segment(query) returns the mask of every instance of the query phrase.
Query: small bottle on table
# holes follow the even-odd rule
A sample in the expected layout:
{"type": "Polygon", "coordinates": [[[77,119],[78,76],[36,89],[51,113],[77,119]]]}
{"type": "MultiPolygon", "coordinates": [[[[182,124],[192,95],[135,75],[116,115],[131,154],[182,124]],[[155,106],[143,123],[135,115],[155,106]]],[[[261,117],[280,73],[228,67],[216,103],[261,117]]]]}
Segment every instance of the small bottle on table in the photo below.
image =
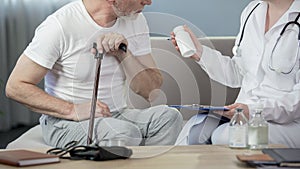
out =
{"type": "Polygon", "coordinates": [[[229,147],[234,148],[247,148],[248,144],[248,121],[243,112],[243,109],[239,108],[235,108],[235,113],[231,120],[229,124],[229,147]]]}
{"type": "Polygon", "coordinates": [[[260,107],[255,109],[254,113],[252,113],[252,116],[250,122],[249,120],[248,135],[248,140],[249,148],[252,149],[260,149],[267,148],[268,146],[268,124],[267,122],[262,115],[263,109],[264,108],[260,107]]]}

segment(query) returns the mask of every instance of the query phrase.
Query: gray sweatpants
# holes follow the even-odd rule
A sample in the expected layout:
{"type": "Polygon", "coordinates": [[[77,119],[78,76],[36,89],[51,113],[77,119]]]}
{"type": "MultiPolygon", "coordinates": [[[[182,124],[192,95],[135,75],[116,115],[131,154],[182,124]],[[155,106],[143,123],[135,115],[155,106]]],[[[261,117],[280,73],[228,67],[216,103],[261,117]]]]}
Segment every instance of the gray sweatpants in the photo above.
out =
{"type": "MultiPolygon", "coordinates": [[[[145,109],[125,109],[119,112],[113,112],[112,117],[106,118],[96,118],[94,125],[93,142],[97,144],[103,140],[121,139],[127,146],[148,145],[173,145],[182,127],[182,117],[178,109],[170,108],[164,105],[159,106],[156,106],[145,109]]],[[[87,143],[89,120],[78,122],[61,119],[49,116],[47,116],[40,121],[44,139],[47,144],[56,147],[62,147],[72,141],[78,141],[80,145],[86,145],[87,143]]]]}

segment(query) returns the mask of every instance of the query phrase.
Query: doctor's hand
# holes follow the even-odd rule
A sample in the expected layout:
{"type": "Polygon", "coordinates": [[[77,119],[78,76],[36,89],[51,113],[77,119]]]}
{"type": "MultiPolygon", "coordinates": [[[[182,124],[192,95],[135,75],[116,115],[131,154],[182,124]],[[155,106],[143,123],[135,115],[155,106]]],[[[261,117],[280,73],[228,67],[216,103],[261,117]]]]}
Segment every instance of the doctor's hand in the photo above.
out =
{"type": "MultiPolygon", "coordinates": [[[[127,53],[119,49],[119,47],[122,43],[128,46],[128,42],[126,38],[121,34],[117,33],[109,33],[102,35],[98,38],[97,43],[97,48],[99,53],[107,53],[107,54],[115,56],[119,61],[121,61],[126,57],[128,56],[127,53]]],[[[94,53],[93,49],[92,52],[94,53]]]]}
{"type": "MultiPolygon", "coordinates": [[[[183,25],[184,29],[184,30],[190,34],[191,38],[192,39],[194,44],[196,48],[196,53],[192,56],[190,57],[197,61],[200,61],[201,55],[202,57],[203,48],[202,44],[201,44],[196,36],[190,29],[190,28],[185,25],[184,26],[183,25]]],[[[171,32],[171,40],[177,51],[180,52],[180,51],[175,38],[175,33],[173,32],[171,32]]]]}
{"type": "MultiPolygon", "coordinates": [[[[75,121],[81,121],[86,120],[90,118],[91,104],[91,102],[87,102],[87,103],[74,104],[73,108],[70,114],[67,115],[67,119],[75,121]]],[[[109,108],[105,103],[98,101],[96,102],[95,117],[95,118],[100,117],[111,117],[110,109],[109,108]]]]}
{"type": "Polygon", "coordinates": [[[224,106],[229,109],[229,111],[225,111],[220,115],[222,115],[230,119],[232,118],[235,112],[235,109],[237,108],[241,108],[244,110],[244,114],[248,120],[249,118],[249,109],[247,105],[245,104],[239,103],[235,103],[227,106],[224,106]]]}

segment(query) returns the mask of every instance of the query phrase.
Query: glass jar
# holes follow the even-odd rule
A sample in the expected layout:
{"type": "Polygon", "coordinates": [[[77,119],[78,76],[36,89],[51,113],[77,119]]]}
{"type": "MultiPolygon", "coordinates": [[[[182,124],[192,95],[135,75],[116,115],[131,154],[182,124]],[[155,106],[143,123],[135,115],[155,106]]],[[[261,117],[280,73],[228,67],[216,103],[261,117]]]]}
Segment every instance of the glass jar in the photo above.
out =
{"type": "Polygon", "coordinates": [[[252,113],[252,116],[250,122],[249,120],[248,135],[248,140],[249,148],[252,149],[260,149],[267,148],[268,146],[268,124],[262,115],[262,108],[257,108],[259,109],[255,109],[254,113],[252,113]]]}
{"type": "Polygon", "coordinates": [[[229,124],[229,147],[234,148],[247,148],[248,144],[247,145],[248,139],[248,121],[243,112],[243,109],[239,108],[235,108],[235,113],[231,120],[229,124]]]}

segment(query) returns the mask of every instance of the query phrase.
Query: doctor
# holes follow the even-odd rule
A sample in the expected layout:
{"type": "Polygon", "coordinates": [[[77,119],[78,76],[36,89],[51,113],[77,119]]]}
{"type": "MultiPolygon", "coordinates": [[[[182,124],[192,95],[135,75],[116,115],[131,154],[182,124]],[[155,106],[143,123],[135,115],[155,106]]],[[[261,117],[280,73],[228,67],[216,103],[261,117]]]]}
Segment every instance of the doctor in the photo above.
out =
{"type": "MultiPolygon", "coordinates": [[[[197,48],[197,53],[191,56],[208,74],[210,78],[219,82],[227,86],[235,88],[240,87],[240,92],[234,104],[226,106],[231,111],[218,113],[230,119],[233,116],[235,108],[243,108],[245,115],[249,118],[250,114],[257,105],[262,104],[264,108],[263,115],[269,124],[269,143],[286,145],[290,147],[300,147],[300,136],[299,132],[300,128],[300,54],[299,48],[300,28],[300,0],[266,0],[260,1],[256,0],[250,2],[241,15],[241,27],[235,43],[234,51],[235,55],[231,58],[223,55],[219,52],[202,45],[188,27],[184,29],[190,33],[197,48]]],[[[209,143],[205,140],[210,140],[212,144],[228,144],[228,123],[221,124],[218,120],[213,120],[197,116],[192,117],[182,131],[178,139],[176,144],[202,144],[209,143]],[[214,127],[202,127],[204,126],[216,126],[214,127]]],[[[176,48],[179,50],[176,44],[174,32],[172,34],[172,40],[176,48]]]]}

